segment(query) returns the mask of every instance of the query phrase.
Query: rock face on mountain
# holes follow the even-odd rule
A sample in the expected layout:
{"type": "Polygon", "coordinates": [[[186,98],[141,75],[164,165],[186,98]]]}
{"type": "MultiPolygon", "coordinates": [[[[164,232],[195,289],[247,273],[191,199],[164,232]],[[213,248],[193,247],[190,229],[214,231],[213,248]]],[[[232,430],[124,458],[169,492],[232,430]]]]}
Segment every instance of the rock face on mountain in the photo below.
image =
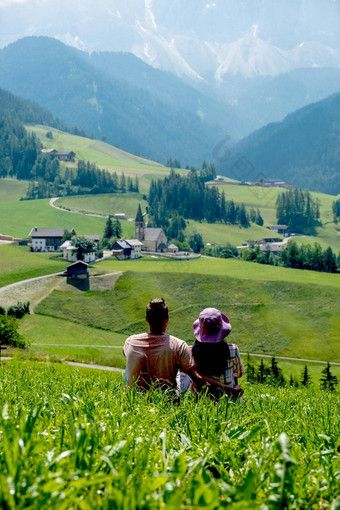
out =
{"type": "Polygon", "coordinates": [[[60,39],[67,44],[91,51],[120,51],[131,52],[152,66],[197,81],[207,80],[218,84],[222,81],[225,74],[239,74],[244,77],[275,75],[303,67],[339,67],[339,29],[340,9],[338,0],[300,0],[281,2],[266,0],[255,2],[241,2],[237,0],[134,0],[104,0],[100,2],[75,0],[71,3],[67,0],[60,0],[53,5],[53,17],[51,17],[51,4],[38,0],[30,2],[5,2],[0,6],[2,22],[6,29],[0,40],[0,47],[26,35],[46,35],[60,39]]]}

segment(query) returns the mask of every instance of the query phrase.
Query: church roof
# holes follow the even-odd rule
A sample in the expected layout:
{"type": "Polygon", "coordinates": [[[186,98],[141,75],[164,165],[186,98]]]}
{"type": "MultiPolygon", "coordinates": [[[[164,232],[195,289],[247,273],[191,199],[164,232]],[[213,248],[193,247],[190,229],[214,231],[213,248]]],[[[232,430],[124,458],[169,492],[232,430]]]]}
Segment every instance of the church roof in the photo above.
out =
{"type": "Polygon", "coordinates": [[[144,240],[147,241],[155,241],[158,239],[162,232],[162,229],[160,228],[145,228],[144,231],[144,240]]]}
{"type": "Polygon", "coordinates": [[[135,221],[137,222],[141,222],[145,221],[143,219],[143,215],[142,213],[140,204],[139,203],[136,216],[135,221]]]}

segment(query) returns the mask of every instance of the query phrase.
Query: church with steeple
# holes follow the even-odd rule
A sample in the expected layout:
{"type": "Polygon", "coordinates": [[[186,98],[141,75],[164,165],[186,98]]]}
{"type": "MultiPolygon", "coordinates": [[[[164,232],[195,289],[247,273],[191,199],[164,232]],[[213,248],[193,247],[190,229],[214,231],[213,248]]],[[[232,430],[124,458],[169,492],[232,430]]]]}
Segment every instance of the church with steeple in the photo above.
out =
{"type": "Polygon", "coordinates": [[[144,251],[157,252],[167,252],[167,238],[162,228],[150,228],[146,226],[143,216],[140,204],[139,204],[135,220],[135,236],[139,241],[143,243],[144,251]]]}

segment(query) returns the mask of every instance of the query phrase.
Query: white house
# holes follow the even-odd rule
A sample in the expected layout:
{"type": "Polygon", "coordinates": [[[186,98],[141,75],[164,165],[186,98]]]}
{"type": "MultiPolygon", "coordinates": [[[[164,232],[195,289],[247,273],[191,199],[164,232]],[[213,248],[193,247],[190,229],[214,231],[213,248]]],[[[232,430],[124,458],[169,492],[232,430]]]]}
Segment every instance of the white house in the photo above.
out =
{"type": "Polygon", "coordinates": [[[54,228],[43,228],[33,227],[28,236],[32,239],[31,251],[50,252],[61,251],[62,238],[63,238],[65,231],[69,232],[73,235],[76,234],[73,228],[72,229],[54,228]]]}
{"type": "Polygon", "coordinates": [[[143,245],[143,243],[137,239],[127,239],[126,241],[131,247],[131,259],[135,259],[141,257],[141,252],[143,245]]]}
{"type": "MultiPolygon", "coordinates": [[[[72,261],[77,261],[77,249],[74,245],[73,247],[72,241],[68,240],[61,245],[61,248],[63,252],[63,256],[64,260],[74,262],[72,261]]],[[[96,258],[96,248],[94,247],[92,251],[83,254],[83,258],[84,262],[88,264],[89,263],[94,262],[96,258]]]]}

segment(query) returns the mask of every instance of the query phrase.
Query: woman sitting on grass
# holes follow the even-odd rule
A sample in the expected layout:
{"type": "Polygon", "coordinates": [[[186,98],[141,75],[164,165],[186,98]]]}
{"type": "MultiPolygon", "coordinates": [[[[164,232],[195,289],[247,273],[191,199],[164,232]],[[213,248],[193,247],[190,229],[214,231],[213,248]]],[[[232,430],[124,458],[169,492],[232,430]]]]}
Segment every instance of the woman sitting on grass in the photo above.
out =
{"type": "MultiPolygon", "coordinates": [[[[232,398],[236,399],[243,394],[243,390],[238,383],[238,378],[241,377],[244,371],[237,345],[223,341],[230,332],[232,328],[227,317],[215,308],[206,308],[199,314],[199,318],[193,323],[194,333],[196,339],[192,347],[192,354],[197,366],[198,371],[202,374],[211,377],[228,386],[228,390],[223,390],[210,386],[208,390],[208,394],[215,397],[219,397],[226,393],[232,398]]],[[[195,391],[201,390],[192,382],[192,389],[195,391]]]]}

